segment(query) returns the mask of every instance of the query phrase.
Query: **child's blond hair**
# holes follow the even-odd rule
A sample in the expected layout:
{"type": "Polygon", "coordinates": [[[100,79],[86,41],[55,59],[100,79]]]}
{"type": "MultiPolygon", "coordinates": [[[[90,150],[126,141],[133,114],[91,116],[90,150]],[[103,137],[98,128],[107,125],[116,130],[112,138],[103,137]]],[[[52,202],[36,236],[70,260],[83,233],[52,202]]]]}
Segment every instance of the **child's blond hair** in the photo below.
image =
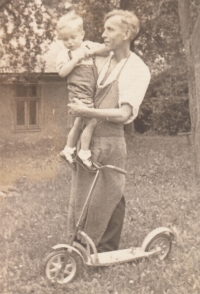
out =
{"type": "Polygon", "coordinates": [[[77,24],[77,28],[79,31],[83,31],[83,21],[82,17],[75,13],[75,11],[72,11],[63,16],[58,20],[57,26],[56,28],[58,33],[62,30],[71,26],[75,24],[76,26],[77,24]]]}

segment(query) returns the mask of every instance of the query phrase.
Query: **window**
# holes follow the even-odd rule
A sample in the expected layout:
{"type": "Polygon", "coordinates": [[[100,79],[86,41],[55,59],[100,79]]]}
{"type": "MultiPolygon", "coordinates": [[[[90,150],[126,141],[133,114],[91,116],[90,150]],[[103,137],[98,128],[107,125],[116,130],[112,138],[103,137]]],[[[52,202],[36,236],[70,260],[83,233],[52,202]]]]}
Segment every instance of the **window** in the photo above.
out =
{"type": "Polygon", "coordinates": [[[36,85],[16,85],[15,98],[15,129],[18,130],[35,130],[39,129],[40,123],[40,102],[39,87],[36,85]]]}

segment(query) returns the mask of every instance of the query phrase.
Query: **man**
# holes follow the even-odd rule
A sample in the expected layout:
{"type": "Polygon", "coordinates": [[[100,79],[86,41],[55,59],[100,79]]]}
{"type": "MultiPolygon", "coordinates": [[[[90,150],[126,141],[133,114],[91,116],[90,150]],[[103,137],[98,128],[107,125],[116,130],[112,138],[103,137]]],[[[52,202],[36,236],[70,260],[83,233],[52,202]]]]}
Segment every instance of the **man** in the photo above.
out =
{"type": "MultiPolygon", "coordinates": [[[[126,152],[126,147],[123,129],[123,125],[132,121],[136,118],[150,80],[150,73],[148,68],[140,58],[134,53],[130,51],[130,44],[137,35],[139,31],[139,22],[134,13],[128,11],[118,10],[114,10],[106,15],[105,20],[104,31],[102,35],[105,44],[109,50],[113,52],[108,58],[103,58],[97,57],[96,61],[99,77],[98,75],[96,94],[94,100],[95,108],[90,108],[76,98],[73,103],[68,104],[74,116],[84,116],[97,119],[98,123],[93,135],[91,146],[92,156],[93,162],[97,161],[104,165],[109,164],[122,168],[125,168],[126,152]]],[[[97,247],[98,252],[112,251],[118,249],[125,211],[125,200],[123,195],[125,186],[125,179],[124,175],[113,171],[103,170],[100,175],[87,211],[82,222],[82,228],[85,233],[89,235],[97,247]]],[[[69,219],[68,226],[69,234],[71,235],[76,222],[84,203],[94,177],[94,175],[86,171],[79,164],[72,178],[72,188],[69,206],[69,219]]]]}

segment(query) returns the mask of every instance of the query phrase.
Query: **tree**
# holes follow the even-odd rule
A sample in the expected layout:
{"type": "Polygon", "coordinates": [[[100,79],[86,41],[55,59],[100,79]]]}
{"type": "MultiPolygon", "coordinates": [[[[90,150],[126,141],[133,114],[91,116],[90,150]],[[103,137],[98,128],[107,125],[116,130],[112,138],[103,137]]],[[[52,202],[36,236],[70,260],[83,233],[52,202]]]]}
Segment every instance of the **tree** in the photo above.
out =
{"type": "Polygon", "coordinates": [[[192,129],[192,139],[193,145],[194,159],[196,174],[198,183],[200,183],[200,126],[200,69],[200,11],[199,13],[200,5],[200,1],[182,0],[178,0],[179,14],[182,36],[185,49],[185,54],[187,59],[188,71],[189,94],[190,108],[191,121],[192,129]]]}
{"type": "Polygon", "coordinates": [[[1,8],[0,12],[1,20],[0,37],[1,53],[5,62],[5,66],[9,68],[10,71],[15,72],[34,72],[38,66],[38,71],[41,71],[44,65],[40,59],[41,54],[45,51],[48,45],[52,39],[54,34],[52,27],[51,19],[44,6],[40,0],[36,0],[32,1],[24,0],[11,1],[7,0],[8,1],[1,1],[1,8]]]}

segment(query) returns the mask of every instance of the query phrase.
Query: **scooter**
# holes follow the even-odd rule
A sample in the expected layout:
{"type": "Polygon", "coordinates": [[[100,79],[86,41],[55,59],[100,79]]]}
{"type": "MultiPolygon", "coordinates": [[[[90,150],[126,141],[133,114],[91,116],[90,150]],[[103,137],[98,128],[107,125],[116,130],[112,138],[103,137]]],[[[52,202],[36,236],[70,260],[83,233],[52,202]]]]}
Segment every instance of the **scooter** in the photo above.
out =
{"type": "Polygon", "coordinates": [[[52,283],[65,284],[73,281],[78,275],[83,265],[90,267],[99,267],[112,265],[129,262],[143,258],[147,258],[156,254],[161,261],[166,258],[170,252],[172,244],[173,233],[169,228],[163,227],[156,228],[147,235],[143,241],[141,247],[131,247],[127,249],[98,253],[95,244],[89,236],[80,229],[80,224],[97,182],[99,174],[102,169],[109,169],[126,175],[126,171],[112,165],[103,165],[95,164],[97,170],[92,184],[81,213],[76,225],[73,236],[69,244],[58,244],[52,247],[53,251],[45,257],[44,268],[45,278],[52,283]],[[86,246],[81,245],[80,243],[75,241],[77,237],[83,239],[83,242],[86,246]]]}

